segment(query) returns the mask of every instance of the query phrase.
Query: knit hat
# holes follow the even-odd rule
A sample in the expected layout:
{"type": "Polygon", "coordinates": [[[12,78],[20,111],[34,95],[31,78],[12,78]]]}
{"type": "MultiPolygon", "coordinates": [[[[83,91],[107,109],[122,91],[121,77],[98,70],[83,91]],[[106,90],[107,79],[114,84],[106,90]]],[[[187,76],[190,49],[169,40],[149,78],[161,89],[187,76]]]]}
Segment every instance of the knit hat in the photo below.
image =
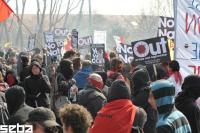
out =
{"type": "Polygon", "coordinates": [[[102,78],[99,74],[93,73],[91,74],[89,74],[91,75],[87,78],[89,83],[96,88],[100,89],[101,91],[103,89],[103,85],[104,85],[102,78]]]}
{"type": "Polygon", "coordinates": [[[54,113],[50,109],[42,107],[37,107],[39,108],[35,108],[33,111],[32,110],[29,114],[28,122],[39,122],[46,128],[50,127],[61,126],[56,122],[56,118],[54,113]]]}
{"type": "Polygon", "coordinates": [[[169,65],[169,66],[172,70],[172,72],[175,72],[180,70],[180,67],[178,61],[174,60],[170,62],[169,65]]]}
{"type": "Polygon", "coordinates": [[[139,69],[137,70],[133,73],[132,78],[133,85],[132,87],[134,94],[136,94],[143,88],[147,86],[149,86],[150,78],[148,73],[147,70],[143,69],[139,69]]]}
{"type": "Polygon", "coordinates": [[[131,99],[131,92],[129,86],[124,82],[126,81],[120,80],[115,80],[112,84],[110,88],[109,87],[108,96],[108,102],[110,102],[114,100],[123,99],[131,99]]]}
{"type": "Polygon", "coordinates": [[[37,61],[33,61],[31,64],[31,70],[33,66],[38,66],[36,67],[40,68],[41,71],[42,68],[39,62],[37,61]]]}
{"type": "Polygon", "coordinates": [[[175,91],[175,87],[172,82],[162,79],[164,80],[158,80],[152,83],[151,83],[150,87],[152,91],[154,97],[156,101],[157,107],[157,111],[158,109],[159,114],[163,114],[173,110],[174,105],[175,91]]]}
{"type": "Polygon", "coordinates": [[[192,95],[194,95],[196,99],[196,97],[200,97],[200,76],[194,75],[191,75],[187,76],[184,80],[184,81],[182,85],[182,90],[188,92],[192,93],[192,95]]]}

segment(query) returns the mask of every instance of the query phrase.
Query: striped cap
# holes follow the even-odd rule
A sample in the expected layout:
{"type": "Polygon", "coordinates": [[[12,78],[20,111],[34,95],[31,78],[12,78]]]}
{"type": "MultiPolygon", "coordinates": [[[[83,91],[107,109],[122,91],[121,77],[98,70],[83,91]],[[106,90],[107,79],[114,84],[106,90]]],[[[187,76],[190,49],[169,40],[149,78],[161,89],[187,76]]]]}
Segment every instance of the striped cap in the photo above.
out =
{"type": "Polygon", "coordinates": [[[156,101],[157,107],[159,114],[163,114],[168,112],[172,110],[174,106],[175,91],[175,87],[174,87],[173,83],[169,82],[171,81],[166,80],[162,79],[164,80],[158,80],[152,83],[151,83],[150,87],[154,96],[154,97],[156,101]]]}

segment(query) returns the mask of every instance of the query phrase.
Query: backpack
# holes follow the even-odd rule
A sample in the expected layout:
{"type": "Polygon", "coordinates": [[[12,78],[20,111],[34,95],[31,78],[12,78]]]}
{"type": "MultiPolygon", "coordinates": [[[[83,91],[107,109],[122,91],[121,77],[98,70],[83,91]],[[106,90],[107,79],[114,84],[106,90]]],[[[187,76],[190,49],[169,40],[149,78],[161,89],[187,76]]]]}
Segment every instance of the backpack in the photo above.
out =
{"type": "Polygon", "coordinates": [[[0,104],[0,125],[5,125],[7,122],[9,118],[9,113],[7,109],[7,104],[6,103],[1,101],[0,104]]]}
{"type": "Polygon", "coordinates": [[[105,84],[109,87],[110,87],[113,82],[117,79],[120,74],[121,73],[115,73],[110,77],[108,77],[105,84]]]}
{"type": "Polygon", "coordinates": [[[131,133],[145,133],[143,131],[143,127],[146,122],[147,118],[145,111],[143,109],[138,107],[136,112],[132,128],[131,133]]]}

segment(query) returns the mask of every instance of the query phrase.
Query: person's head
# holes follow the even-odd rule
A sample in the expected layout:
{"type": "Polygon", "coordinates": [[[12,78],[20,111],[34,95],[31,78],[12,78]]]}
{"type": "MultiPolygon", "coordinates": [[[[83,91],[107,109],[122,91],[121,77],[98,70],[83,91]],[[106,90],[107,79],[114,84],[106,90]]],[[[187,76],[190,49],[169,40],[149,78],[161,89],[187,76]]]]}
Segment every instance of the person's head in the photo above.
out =
{"type": "Polygon", "coordinates": [[[28,65],[30,61],[30,57],[29,53],[23,52],[24,53],[20,53],[20,56],[19,54],[22,64],[24,65],[28,65]]]}
{"type": "Polygon", "coordinates": [[[191,97],[195,99],[198,99],[196,98],[200,97],[200,76],[196,75],[191,75],[187,76],[184,80],[184,81],[182,85],[182,90],[185,92],[191,97]]]}
{"type": "Polygon", "coordinates": [[[115,71],[116,72],[122,72],[123,70],[123,63],[121,59],[119,58],[113,58],[110,63],[111,70],[115,71]]]}
{"type": "Polygon", "coordinates": [[[169,65],[169,70],[172,72],[177,72],[181,69],[180,68],[178,61],[174,60],[170,62],[169,65]]]}
{"type": "Polygon", "coordinates": [[[116,58],[117,56],[116,52],[112,51],[111,51],[109,55],[110,57],[110,59],[116,58]]]}
{"type": "Polygon", "coordinates": [[[108,92],[108,102],[111,102],[115,100],[124,99],[131,99],[131,93],[130,88],[126,83],[125,81],[121,80],[115,80],[112,84],[108,92]]]}
{"type": "Polygon", "coordinates": [[[66,51],[64,54],[63,59],[72,59],[75,55],[76,57],[76,51],[75,51],[73,49],[66,51]]]}
{"type": "Polygon", "coordinates": [[[106,84],[107,76],[106,72],[102,71],[95,71],[95,73],[99,74],[102,78],[104,85],[106,84]]]}
{"type": "Polygon", "coordinates": [[[60,125],[56,122],[56,118],[54,112],[47,108],[41,107],[37,107],[39,108],[36,108],[32,111],[29,113],[27,123],[33,125],[33,133],[58,133],[60,130],[60,125]]]}
{"type": "Polygon", "coordinates": [[[174,107],[175,91],[175,87],[172,82],[171,82],[167,80],[158,80],[160,81],[152,82],[150,86],[150,87],[154,98],[156,102],[157,109],[159,114],[163,114],[171,112],[174,107]]]}
{"type": "Polygon", "coordinates": [[[31,64],[31,74],[34,75],[39,75],[40,74],[42,69],[40,63],[36,61],[33,61],[31,64]]]}
{"type": "Polygon", "coordinates": [[[91,61],[89,60],[83,60],[82,63],[82,68],[89,67],[93,66],[92,65],[91,61]]]}
{"type": "Polygon", "coordinates": [[[6,73],[4,81],[7,82],[7,83],[10,87],[14,85],[18,84],[17,76],[16,76],[14,71],[10,69],[11,70],[7,70],[6,73]]]}
{"type": "Polygon", "coordinates": [[[168,76],[167,72],[164,68],[164,67],[160,65],[156,65],[156,72],[154,72],[155,74],[155,80],[166,79],[168,78],[168,76]]]}
{"type": "Polygon", "coordinates": [[[104,85],[102,78],[99,74],[93,73],[92,74],[91,73],[87,79],[88,79],[88,84],[100,90],[102,90],[104,85]]]}
{"type": "Polygon", "coordinates": [[[91,126],[92,122],[92,117],[90,113],[82,106],[77,104],[67,104],[62,108],[60,110],[60,118],[62,122],[63,126],[63,132],[66,133],[86,133],[88,132],[88,128],[91,126]]]}
{"type": "Polygon", "coordinates": [[[138,95],[136,94],[145,87],[149,86],[150,84],[150,78],[147,70],[145,69],[147,68],[142,68],[138,69],[132,73],[134,74],[130,75],[132,76],[132,85],[131,87],[134,95],[138,95]]]}
{"type": "Polygon", "coordinates": [[[68,80],[71,79],[73,76],[74,68],[73,70],[73,65],[72,61],[71,61],[67,59],[64,59],[60,61],[60,73],[63,74],[63,75],[67,81],[68,80]]]}
{"type": "Polygon", "coordinates": [[[41,66],[43,62],[43,58],[41,54],[37,54],[33,56],[32,62],[35,61],[39,62],[39,63],[41,66]]]}
{"type": "Polygon", "coordinates": [[[23,88],[20,86],[15,85],[15,86],[10,87],[6,92],[5,95],[7,103],[9,113],[11,114],[9,115],[12,115],[19,109],[21,105],[25,103],[25,93],[24,88],[23,88]]]}

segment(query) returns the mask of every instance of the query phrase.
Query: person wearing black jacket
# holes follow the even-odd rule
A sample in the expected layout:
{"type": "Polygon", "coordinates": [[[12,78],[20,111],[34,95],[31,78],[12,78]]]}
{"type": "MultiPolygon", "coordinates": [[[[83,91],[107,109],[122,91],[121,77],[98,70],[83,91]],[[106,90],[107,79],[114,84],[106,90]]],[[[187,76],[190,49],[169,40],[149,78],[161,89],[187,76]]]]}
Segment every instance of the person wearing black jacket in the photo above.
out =
{"type": "Polygon", "coordinates": [[[25,104],[25,93],[24,88],[23,88],[19,86],[16,85],[11,87],[6,91],[5,95],[7,103],[8,109],[10,116],[9,120],[8,120],[7,124],[12,125],[14,125],[18,123],[21,124],[25,124],[26,120],[28,119],[28,115],[33,109],[33,108],[25,104]]]}
{"type": "Polygon", "coordinates": [[[50,107],[50,103],[49,96],[51,90],[51,86],[49,80],[49,79],[45,74],[44,76],[41,72],[42,69],[41,66],[38,61],[33,61],[31,64],[31,75],[24,80],[23,84],[26,94],[26,102],[29,106],[34,107],[41,107],[41,106],[49,108],[50,107]]]}
{"type": "Polygon", "coordinates": [[[91,114],[93,118],[95,118],[97,114],[97,113],[103,106],[106,102],[107,99],[106,98],[102,92],[103,86],[103,81],[100,75],[96,74],[97,73],[92,73],[88,78],[88,84],[83,90],[79,91],[78,96],[78,104],[82,105],[83,106],[88,109],[88,110],[91,114]]]}
{"type": "Polygon", "coordinates": [[[198,97],[200,97],[200,89],[199,91],[200,85],[200,77],[196,75],[189,75],[191,76],[187,76],[184,81],[182,87],[182,92],[178,93],[178,95],[176,99],[175,100],[175,104],[176,108],[184,114],[188,120],[190,124],[192,131],[192,133],[200,133],[200,110],[195,102],[198,97]]]}

